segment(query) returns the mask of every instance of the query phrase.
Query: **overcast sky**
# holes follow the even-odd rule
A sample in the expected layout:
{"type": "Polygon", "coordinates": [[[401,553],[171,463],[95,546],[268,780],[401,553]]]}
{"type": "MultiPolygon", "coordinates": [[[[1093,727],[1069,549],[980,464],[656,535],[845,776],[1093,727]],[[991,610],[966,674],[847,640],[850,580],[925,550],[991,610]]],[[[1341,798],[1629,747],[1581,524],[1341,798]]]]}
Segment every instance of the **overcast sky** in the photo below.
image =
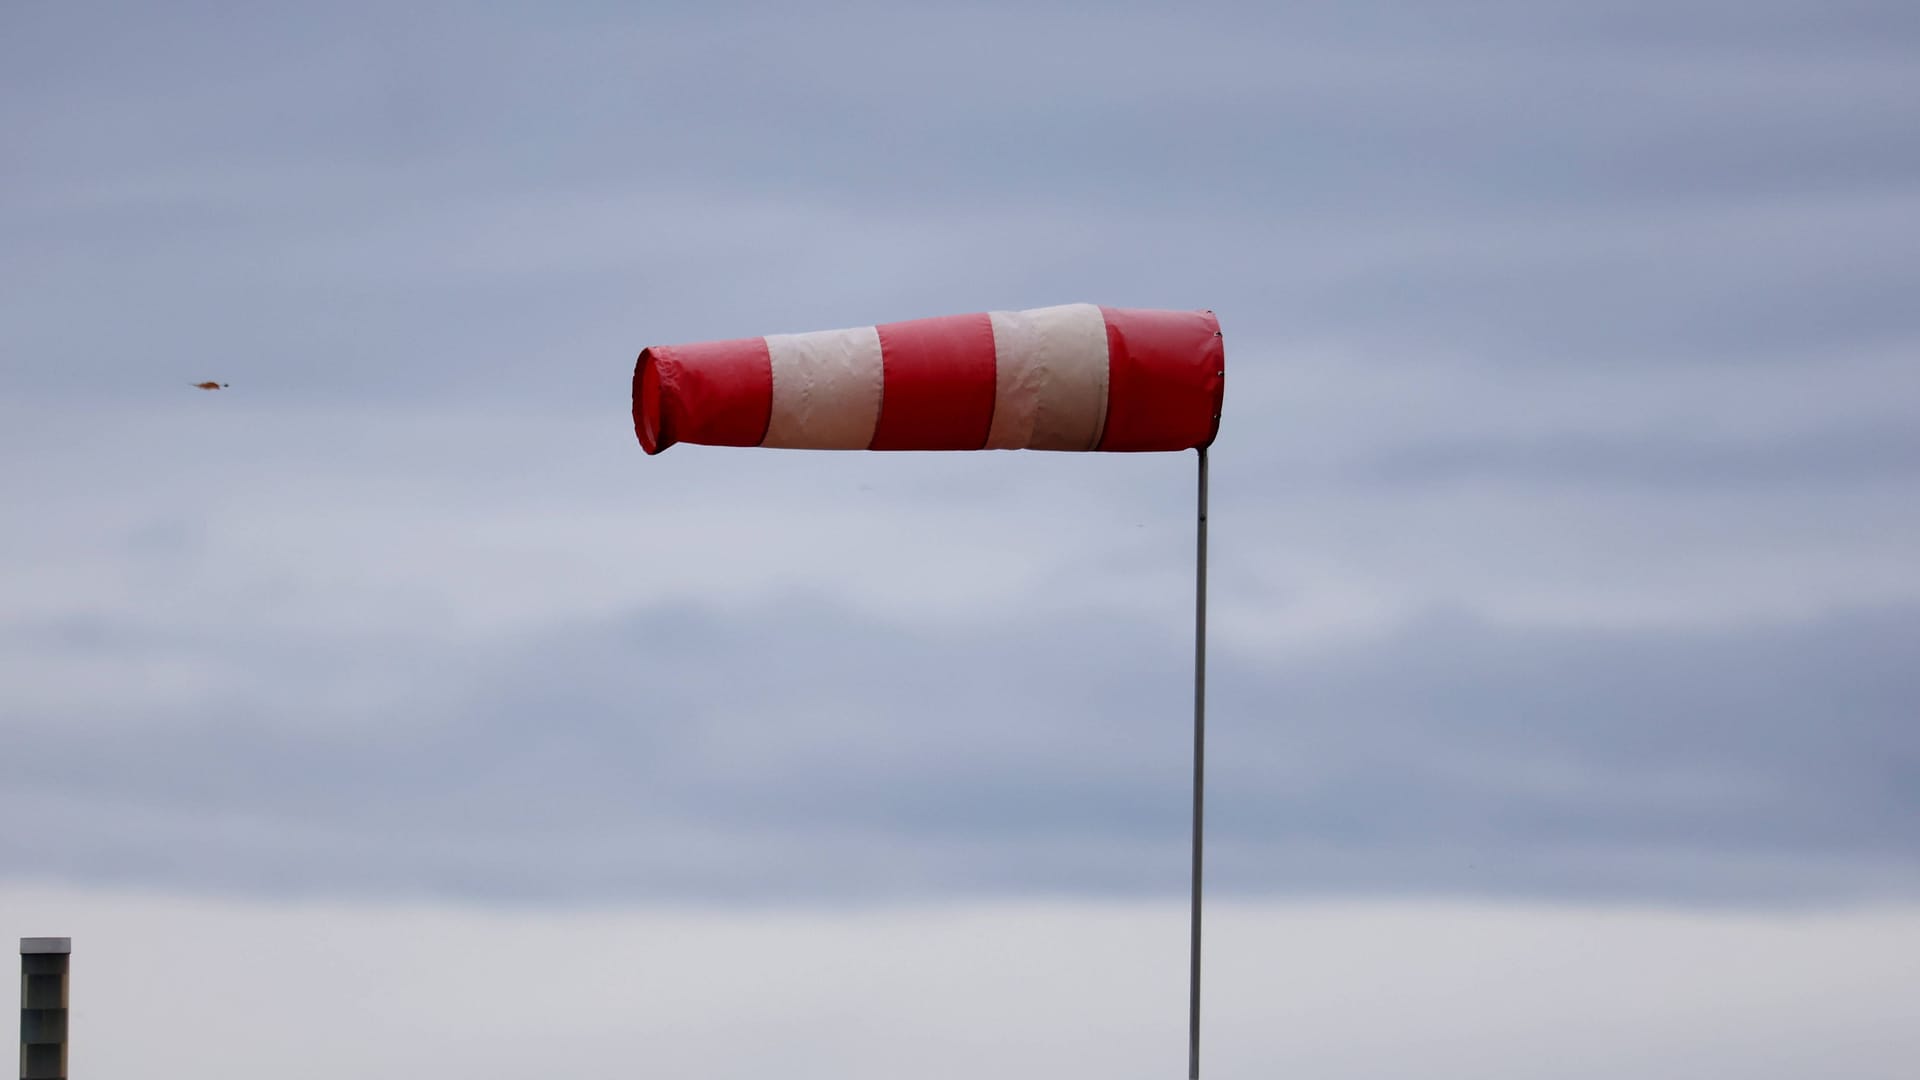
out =
{"type": "MultiPolygon", "coordinates": [[[[285,920],[291,905],[352,905],[366,919],[568,919],[895,911],[1163,911],[1187,888],[1193,455],[821,454],[682,446],[648,459],[630,430],[629,376],[641,346],[1075,302],[1216,310],[1226,333],[1229,389],[1213,464],[1209,887],[1254,915],[1384,904],[1412,919],[1517,909],[1577,939],[1589,924],[1550,913],[1685,909],[1671,919],[1759,920],[1920,904],[1920,139],[1920,10],[1907,3],[1362,2],[1337,4],[541,5],[516,12],[463,5],[0,4],[0,814],[0,912],[84,911],[109,936],[151,917],[146,895],[285,920]]],[[[1915,945],[1912,920],[1841,932],[1915,945]]],[[[1674,1076],[1730,1061],[1674,1052],[1674,1076]]]]}

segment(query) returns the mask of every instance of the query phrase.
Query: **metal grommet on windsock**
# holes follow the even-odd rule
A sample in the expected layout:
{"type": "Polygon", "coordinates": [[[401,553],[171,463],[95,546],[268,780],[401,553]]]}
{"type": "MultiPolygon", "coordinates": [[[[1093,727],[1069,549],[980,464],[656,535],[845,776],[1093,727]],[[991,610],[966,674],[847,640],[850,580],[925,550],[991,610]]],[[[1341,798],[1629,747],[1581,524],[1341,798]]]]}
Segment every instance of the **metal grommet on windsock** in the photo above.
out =
{"type": "Polygon", "coordinates": [[[1125,309],[1076,304],[1030,310],[928,318],[859,328],[646,348],[639,356],[632,385],[635,432],[649,455],[679,443],[817,449],[926,450],[1031,449],[1069,451],[1177,451],[1206,447],[1216,435],[1224,385],[1224,347],[1213,312],[1125,309]]]}

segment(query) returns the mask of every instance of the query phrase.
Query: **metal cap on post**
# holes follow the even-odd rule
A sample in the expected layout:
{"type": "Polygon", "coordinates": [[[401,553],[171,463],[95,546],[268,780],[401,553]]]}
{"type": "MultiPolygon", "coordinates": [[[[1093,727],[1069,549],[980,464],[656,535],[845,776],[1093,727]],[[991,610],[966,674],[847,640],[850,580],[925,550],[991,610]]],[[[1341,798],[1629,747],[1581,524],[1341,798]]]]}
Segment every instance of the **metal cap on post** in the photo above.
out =
{"type": "Polygon", "coordinates": [[[68,1012],[71,939],[66,937],[28,937],[19,939],[22,971],[21,993],[20,1080],[66,1080],[68,1073],[68,1012]]]}

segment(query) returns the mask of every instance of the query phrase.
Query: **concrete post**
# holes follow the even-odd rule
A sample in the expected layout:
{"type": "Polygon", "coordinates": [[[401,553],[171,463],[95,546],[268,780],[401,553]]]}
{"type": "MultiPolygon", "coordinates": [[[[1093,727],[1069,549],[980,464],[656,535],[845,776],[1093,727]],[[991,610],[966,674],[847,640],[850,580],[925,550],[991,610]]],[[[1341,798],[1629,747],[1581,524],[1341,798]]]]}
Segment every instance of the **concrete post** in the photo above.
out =
{"type": "Polygon", "coordinates": [[[31,937],[20,939],[22,975],[21,990],[21,1029],[20,1080],[67,1080],[68,1015],[71,938],[31,937]]]}

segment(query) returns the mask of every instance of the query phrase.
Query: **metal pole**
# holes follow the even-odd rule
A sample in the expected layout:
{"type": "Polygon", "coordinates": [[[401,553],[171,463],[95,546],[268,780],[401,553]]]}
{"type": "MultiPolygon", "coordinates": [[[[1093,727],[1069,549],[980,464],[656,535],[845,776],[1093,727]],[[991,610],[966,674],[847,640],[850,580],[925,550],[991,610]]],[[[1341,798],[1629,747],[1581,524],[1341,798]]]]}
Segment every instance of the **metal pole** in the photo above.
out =
{"type": "Polygon", "coordinates": [[[1194,723],[1191,897],[1189,1039],[1189,1080],[1198,1080],[1200,1039],[1202,855],[1204,794],[1206,615],[1208,484],[1208,452],[1206,446],[1198,449],[1198,475],[1194,701],[1194,723]]]}
{"type": "Polygon", "coordinates": [[[71,938],[33,937],[19,939],[22,965],[20,1077],[24,1080],[65,1080],[68,1074],[68,1017],[71,938]]]}

